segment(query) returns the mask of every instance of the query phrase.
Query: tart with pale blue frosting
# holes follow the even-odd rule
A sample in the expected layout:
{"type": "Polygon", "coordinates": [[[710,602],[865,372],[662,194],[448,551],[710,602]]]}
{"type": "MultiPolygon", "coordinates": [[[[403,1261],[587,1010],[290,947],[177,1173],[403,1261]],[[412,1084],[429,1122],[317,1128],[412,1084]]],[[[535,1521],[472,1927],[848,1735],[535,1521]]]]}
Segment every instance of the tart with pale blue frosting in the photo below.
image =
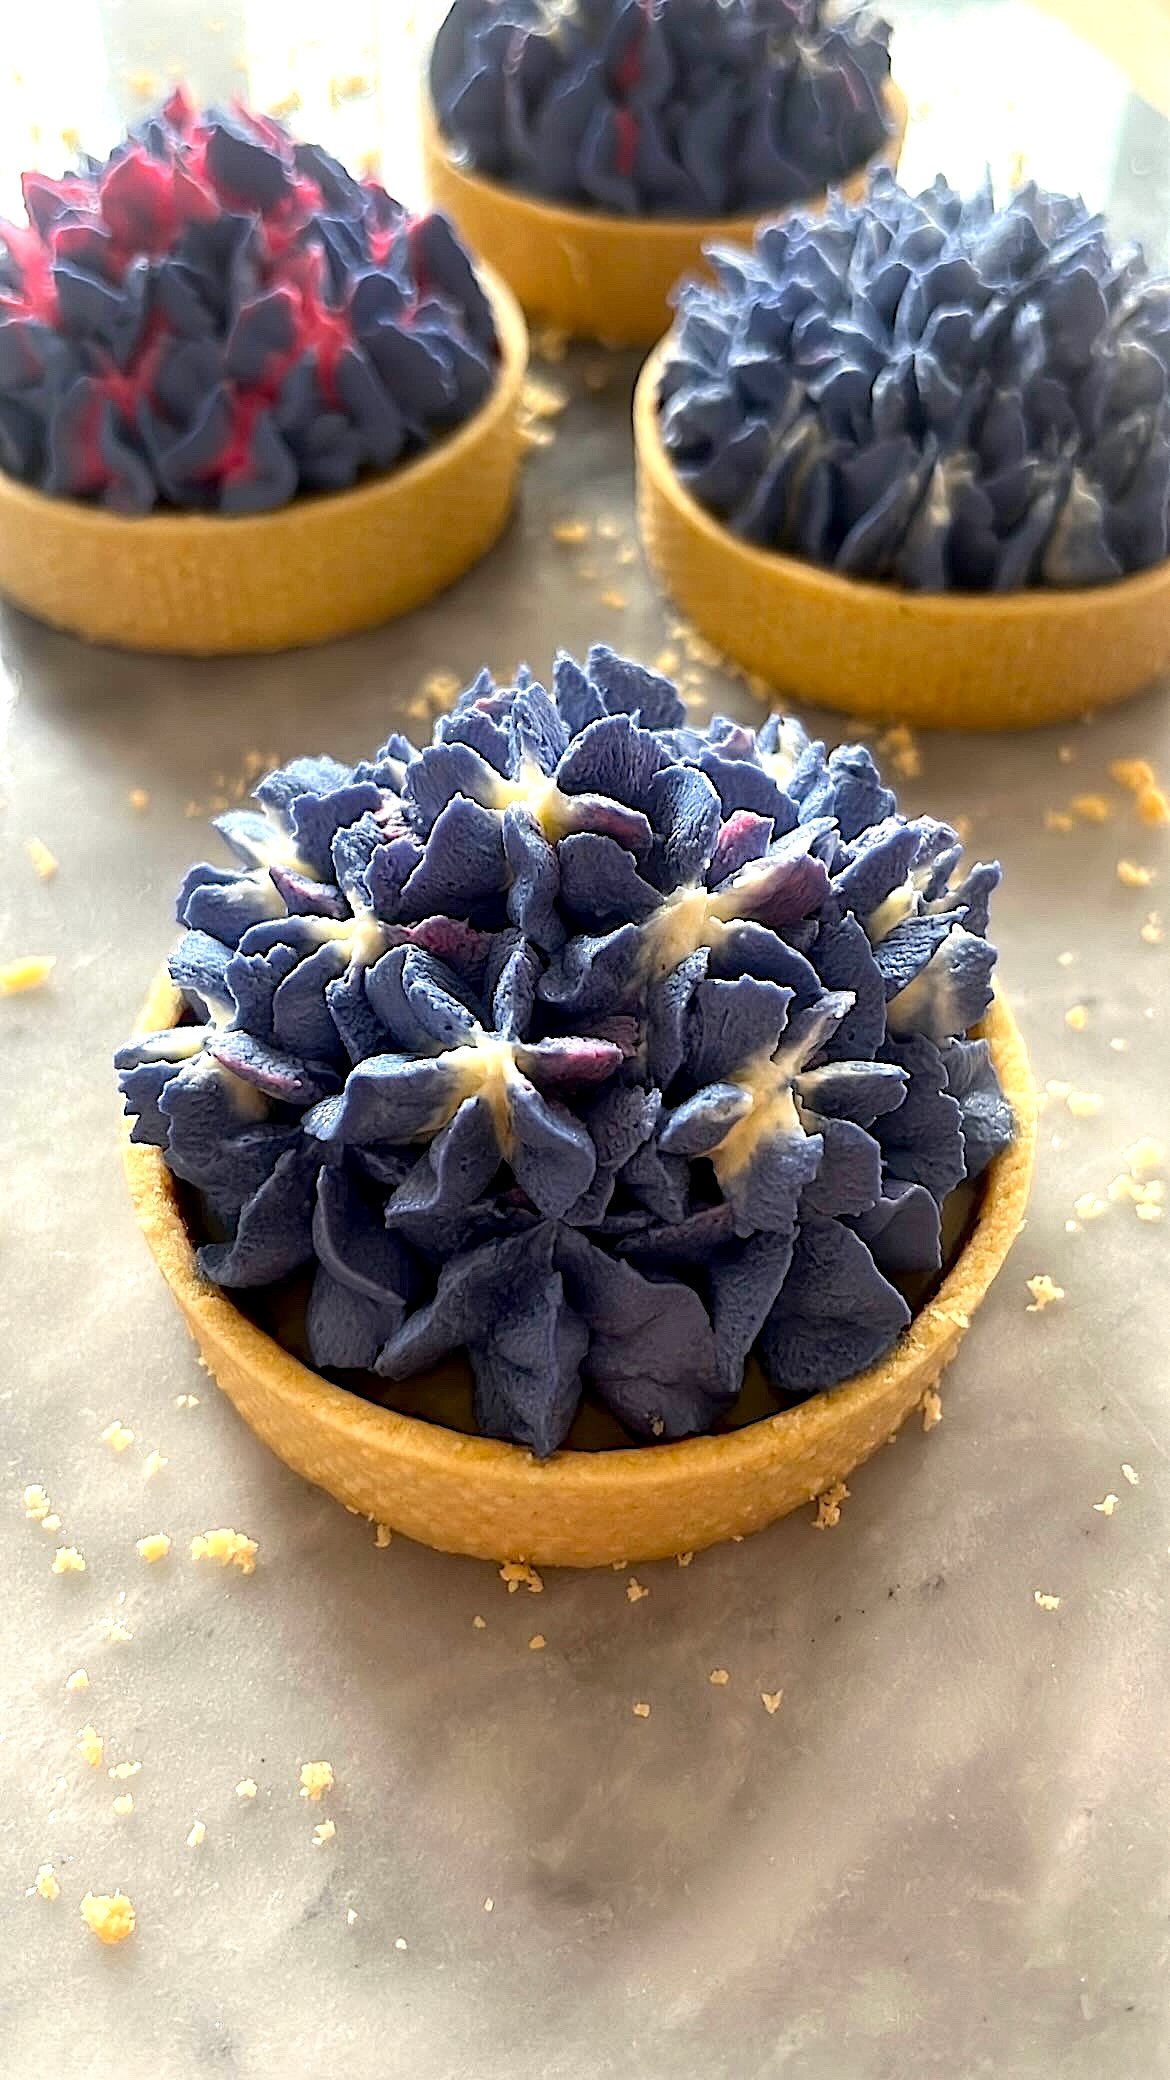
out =
{"type": "Polygon", "coordinates": [[[780,626],[814,677],[776,682],[853,707],[927,722],[1040,720],[1134,690],[1170,661],[1170,281],[1151,274],[1138,247],[1115,247],[1103,219],[1077,200],[1028,185],[998,207],[989,185],[965,200],[942,180],[915,196],[880,168],[860,201],[836,200],[823,217],[799,214],[760,229],[752,247],[713,250],[714,283],[690,279],[678,291],[676,321],[648,378],[640,418],[650,533],[668,584],[699,587],[733,630],[736,607],[717,559],[738,567],[759,597],[751,643],[750,669],[777,676],[780,626]],[[815,658],[825,632],[844,618],[859,623],[847,649],[857,668],[830,687],[815,658]],[[693,570],[665,545],[671,486],[714,525],[691,527],[693,570]],[[763,616],[774,616],[778,648],[761,656],[763,616]],[[990,682],[980,708],[977,675],[990,682]]]}
{"type": "MultiPolygon", "coordinates": [[[[270,631],[297,642],[396,611],[391,570],[402,550],[387,529],[386,511],[475,443],[495,414],[506,430],[525,346],[519,316],[490,292],[445,216],[409,212],[372,179],[358,179],[319,145],[297,141],[280,123],[241,106],[199,114],[180,89],[101,163],[87,158],[64,178],[25,174],[26,225],[0,224],[0,584],[33,610],[95,634],[115,634],[148,647],[230,648],[233,622],[267,648],[270,631]],[[319,586],[301,582],[333,531],[335,568],[320,568],[319,586]],[[314,629],[310,590],[333,595],[314,629]],[[145,561],[118,571],[116,584],[105,566],[121,557],[145,561]],[[121,599],[122,622],[105,625],[111,599],[121,599]],[[216,534],[221,520],[251,531],[216,534]]],[[[448,581],[447,515],[418,512],[414,531],[436,552],[436,584],[448,581]]],[[[483,504],[496,533],[508,508],[495,483],[511,472],[491,467],[483,504]]],[[[400,602],[413,605],[417,575],[400,602]]]]}
{"type": "Polygon", "coordinates": [[[890,78],[889,27],[871,14],[835,14],[816,0],[526,0],[455,0],[436,36],[427,72],[425,142],[431,191],[514,289],[527,309],[566,328],[622,343],[649,344],[664,329],[669,288],[681,272],[701,264],[703,238],[747,235],[759,217],[855,184],[877,158],[896,163],[906,109],[890,78]]]}
{"type": "Polygon", "coordinates": [[[299,759],[259,783],[256,806],[217,819],[234,864],[192,867],[178,896],[183,935],[169,964],[180,1020],[123,1048],[117,1067],[135,1144],[158,1155],[179,1195],[201,1280],[286,1331],[321,1374],[392,1408],[403,1382],[425,1416],[428,1378],[453,1358],[470,1363],[477,1430],[545,1459],[580,1437],[582,1411],[600,1406],[624,1439],[654,1450],[741,1422],[749,1406],[788,1410],[883,1363],[910,1337],[1016,1128],[980,1023],[991,1006],[995,952],[986,934],[997,865],[963,866],[956,831],[931,817],[904,817],[863,746],[832,750],[776,715],[756,731],[724,717],[694,728],[669,681],[599,646],[582,663],[560,656],[548,691],[523,671],[506,687],[481,674],[421,750],[395,735],[367,762],[299,759]]]}

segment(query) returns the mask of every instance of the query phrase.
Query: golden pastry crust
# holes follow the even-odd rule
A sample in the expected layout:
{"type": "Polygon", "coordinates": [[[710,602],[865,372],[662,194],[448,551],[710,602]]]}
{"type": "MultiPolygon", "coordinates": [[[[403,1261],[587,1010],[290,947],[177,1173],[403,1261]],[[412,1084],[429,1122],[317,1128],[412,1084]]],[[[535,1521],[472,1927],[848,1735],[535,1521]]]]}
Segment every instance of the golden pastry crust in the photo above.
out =
{"type": "MultiPolygon", "coordinates": [[[[701,250],[708,241],[750,243],[756,224],[776,215],[824,208],[825,194],[779,212],[762,210],[743,216],[701,220],[632,218],[546,203],[454,164],[428,95],[422,118],[425,185],[435,204],[451,217],[464,240],[508,282],[529,315],[571,335],[602,340],[610,346],[652,346],[671,320],[670,292],[682,274],[705,271],[701,250]]],[[[870,165],[886,164],[896,171],[907,126],[909,104],[892,80],[885,93],[891,135],[870,165]]],[[[851,198],[864,193],[869,167],[842,182],[839,192],[851,198]]]]}
{"type": "Polygon", "coordinates": [[[1141,691],[1170,669],[1170,561],[1115,583],[1067,591],[1032,589],[1008,595],[929,594],[848,578],[812,563],[754,546],[738,538],[702,508],[679,480],[660,439],[656,405],[665,341],[641,371],[634,404],[640,532],[647,557],[669,595],[711,645],[773,689],[855,715],[934,728],[978,729],[1029,728],[1077,716],[1141,691]]]}
{"type": "MultiPolygon", "coordinates": [[[[126,1142],[126,1168],[134,1206],[149,1245],[214,1377],[255,1432],[292,1468],[354,1510],[435,1548],[481,1557],[586,1567],[667,1557],[752,1532],[813,1499],[881,1447],[939,1378],[1018,1233],[1025,1211],[1034,1158],[1037,1107],[1025,1046],[1006,1002],[998,995],[982,1028],[1018,1124],[1017,1139],[990,1168],[975,1228],[935,1294],[888,1357],[847,1383],[794,1409],[726,1434],[637,1449],[562,1452],[543,1464],[517,1446],[452,1431],[365,1401],[313,1372],[240,1314],[225,1292],[201,1279],[171,1177],[159,1150],[126,1142]]],[[[142,1031],[159,1030],[178,1017],[179,997],[164,972],[142,1012],[142,1031]]]]}
{"type": "Polygon", "coordinates": [[[97,641],[140,651],[204,654],[273,651],[329,640],[403,615],[451,584],[495,543],[511,510],[521,450],[516,420],[527,366],[528,342],[523,315],[507,286],[483,270],[502,348],[499,378],[483,408],[447,439],[414,461],[341,492],[299,497],[278,511],[247,516],[166,513],[131,519],[38,491],[0,474],[0,593],[42,620],[97,641]]]}

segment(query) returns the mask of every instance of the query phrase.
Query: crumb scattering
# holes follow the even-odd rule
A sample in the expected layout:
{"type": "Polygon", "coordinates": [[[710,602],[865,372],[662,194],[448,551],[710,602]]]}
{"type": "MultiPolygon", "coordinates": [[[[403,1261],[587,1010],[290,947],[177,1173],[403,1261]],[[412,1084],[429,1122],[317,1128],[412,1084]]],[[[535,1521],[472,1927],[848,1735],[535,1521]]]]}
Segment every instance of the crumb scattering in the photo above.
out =
{"type": "Polygon", "coordinates": [[[1153,1136],[1143,1136],[1123,1151],[1123,1159],[1132,1175],[1139,1178],[1160,1168],[1166,1161],[1168,1152],[1165,1144],[1153,1136]]]}
{"type": "Polygon", "coordinates": [[[258,1787],[255,1780],[249,1777],[237,1782],[234,1788],[236,1798],[242,1802],[254,1801],[258,1794],[258,1787]]]}
{"type": "Polygon", "coordinates": [[[133,1635],[122,1619],[115,1614],[108,1614],[98,1620],[96,1629],[100,1639],[111,1644],[123,1644],[131,1642],[133,1635]]]}
{"type": "Polygon", "coordinates": [[[1065,1024],[1074,1031],[1083,1031],[1089,1023],[1089,1014],[1087,1008],[1082,1004],[1075,1004],[1067,1009],[1065,1013],[1065,1024]]]}
{"type": "Polygon", "coordinates": [[[327,1818],[315,1826],[313,1832],[313,1841],[315,1846],[322,1847],[336,1836],[336,1824],[332,1819],[327,1818]]]}
{"type": "Polygon", "coordinates": [[[722,1667],[718,1667],[711,1670],[708,1677],[709,1684],[716,1687],[724,1687],[730,1682],[729,1671],[722,1667]]]}
{"type": "Polygon", "coordinates": [[[79,1910],[86,1925],[99,1941],[107,1945],[118,1945],[134,1933],[136,1922],[136,1913],[131,1900],[119,1890],[111,1895],[95,1895],[88,1892],[81,1901],[79,1910]]]}
{"type": "Polygon", "coordinates": [[[36,1484],[25,1487],[22,1498],[24,1513],[29,1520],[41,1522],[49,1515],[51,1508],[50,1498],[43,1486],[36,1484]]]}
{"type": "Polygon", "coordinates": [[[101,1767],[104,1755],[104,1738],[96,1730],[92,1724],[87,1724],[78,1735],[75,1746],[78,1757],[90,1767],[95,1769],[101,1767]]]}
{"type": "Polygon", "coordinates": [[[693,1550],[676,1554],[676,1564],[681,1568],[689,1567],[692,1563],[695,1556],[693,1550]]]}
{"type": "Polygon", "coordinates": [[[1032,1299],[1025,1311],[1030,1312],[1040,1312],[1050,1305],[1062,1301],[1066,1297],[1064,1289],[1055,1283],[1048,1274],[1039,1274],[1026,1281],[1027,1290],[1031,1293],[1032,1299]]]}
{"type": "Polygon", "coordinates": [[[258,1542],[231,1528],[225,1527],[206,1532],[193,1538],[190,1545],[190,1556],[193,1561],[209,1560],[225,1567],[232,1565],[248,1576],[255,1570],[258,1542]]]}
{"type": "Polygon", "coordinates": [[[535,1652],[543,1650],[547,1644],[545,1636],[541,1633],[536,1633],[528,1640],[528,1649],[535,1652]]]}
{"type": "Polygon", "coordinates": [[[493,1912],[495,1903],[493,1897],[489,1896],[483,1900],[483,1912],[488,1913],[493,1912]]]}
{"type": "Polygon", "coordinates": [[[186,1837],[186,1846],[193,1849],[200,1847],[204,1844],[207,1831],[205,1823],[200,1819],[195,1819],[186,1837]]]}
{"type": "Polygon", "coordinates": [[[568,519],[554,523],[551,532],[553,541],[561,546],[578,547],[583,545],[590,539],[590,529],[587,522],[577,519],[568,519]]]}
{"type": "Polygon", "coordinates": [[[834,1528],[840,1523],[843,1502],[849,1498],[850,1492],[844,1482],[838,1481],[831,1484],[816,1499],[816,1511],[814,1519],[814,1528],[834,1528]]]}
{"type": "Polygon", "coordinates": [[[200,1397],[186,1393],[175,1397],[174,1405],[176,1409],[192,1409],[201,1405],[200,1397]]]}
{"type": "Polygon", "coordinates": [[[1080,1195],[1074,1203],[1074,1213],[1079,1221],[1091,1221],[1102,1217],[1108,1210],[1108,1202],[1100,1198],[1091,1191],[1080,1195]]]}
{"type": "Polygon", "coordinates": [[[633,1715],[643,1719],[648,1719],[651,1714],[651,1707],[648,1701],[636,1701],[632,1707],[633,1715]]]}
{"type": "Polygon", "coordinates": [[[348,1908],[346,1914],[346,1918],[347,1926],[352,1927],[356,1925],[359,1917],[354,1909],[348,1908]]]}
{"type": "Polygon", "coordinates": [[[627,1600],[630,1604],[635,1604],[648,1596],[650,1592],[648,1588],[639,1582],[636,1577],[631,1576],[627,1583],[625,1592],[627,1600]]]}
{"type": "Polygon", "coordinates": [[[55,1575],[86,1572],[86,1562],[80,1551],[73,1546],[58,1548],[51,1564],[51,1570],[55,1575]]]}
{"type": "Polygon", "coordinates": [[[41,1529],[49,1535],[55,1535],[61,1530],[62,1522],[60,1515],[55,1512],[51,1512],[41,1520],[41,1529]]]}
{"type": "Polygon", "coordinates": [[[1147,916],[1140,929],[1139,935],[1144,943],[1152,945],[1161,944],[1164,938],[1164,930],[1159,912],[1151,911],[1147,916]]]}
{"type": "Polygon", "coordinates": [[[89,1686],[89,1678],[87,1672],[84,1668],[77,1668],[67,1678],[65,1684],[66,1692],[77,1693],[86,1690],[89,1686]]]}
{"type": "Polygon", "coordinates": [[[532,1594],[542,1593],[544,1586],[542,1578],[536,1570],[524,1561],[507,1561],[501,1565],[499,1571],[500,1577],[506,1585],[509,1594],[516,1594],[522,1584],[532,1594]]]}
{"type": "Polygon", "coordinates": [[[137,1760],[120,1762],[111,1766],[108,1771],[109,1778],[114,1781],[123,1782],[130,1780],[141,1772],[142,1766],[141,1762],[137,1760]]]}
{"type": "Polygon", "coordinates": [[[1069,1113],[1076,1118],[1087,1118],[1095,1116],[1102,1110],[1104,1101],[1102,1095],[1071,1089],[1065,1101],[1069,1113]]]}
{"type": "Polygon", "coordinates": [[[1034,1593],[1034,1601],[1039,1608],[1046,1611],[1054,1611],[1060,1607],[1061,1597],[1036,1589],[1034,1593]]]}
{"type": "Polygon", "coordinates": [[[56,957],[49,955],[27,955],[0,965],[0,997],[26,993],[42,987],[48,980],[56,965],[56,957]]]}
{"type": "Polygon", "coordinates": [[[475,1614],[472,1619],[472,1625],[474,1629],[481,1630],[486,1629],[487,1621],[481,1614],[475,1614]]]}
{"type": "Polygon", "coordinates": [[[1147,888],[1156,878],[1155,870],[1126,858],[1118,859],[1116,871],[1118,880],[1124,886],[1132,889],[1147,888]]]}
{"type": "Polygon", "coordinates": [[[408,1946],[406,1939],[402,1937],[395,1938],[395,1949],[403,1953],[407,1950],[408,1946]]]}
{"type": "Polygon", "coordinates": [[[762,1704],[769,1715],[775,1715],[779,1708],[783,1694],[782,1689],[771,1693],[762,1691],[760,1695],[762,1704]]]}
{"type": "Polygon", "coordinates": [[[943,1420],[943,1406],[941,1398],[936,1388],[929,1387],[924,1391],[920,1404],[922,1415],[922,1425],[924,1432],[928,1433],[943,1420]]]}
{"type": "Polygon", "coordinates": [[[1136,806],[1139,819],[1149,827],[1160,827],[1170,823],[1170,799],[1160,786],[1152,785],[1141,790],[1137,795],[1136,806]]]}
{"type": "Polygon", "coordinates": [[[132,1793],[123,1793],[116,1796],[112,1802],[112,1811],[120,1817],[126,1817],[134,1811],[134,1798],[132,1793]]]}
{"type": "Polygon", "coordinates": [[[1127,1462],[1122,1462],[1120,1470],[1128,1485],[1135,1486],[1140,1485],[1140,1477],[1132,1465],[1127,1462]]]}
{"type": "Polygon", "coordinates": [[[122,1424],[119,1420],[114,1420],[100,1435],[100,1441],[109,1445],[115,1453],[121,1454],[136,1440],[134,1431],[122,1424]]]}
{"type": "Polygon", "coordinates": [[[58,872],[59,863],[57,858],[46,844],[39,838],[35,836],[26,841],[25,850],[35,873],[41,880],[48,881],[58,872]]]}
{"type": "Polygon", "coordinates": [[[1112,1516],[1118,1505],[1120,1499],[1116,1493],[1108,1492],[1102,1500],[1091,1505],[1095,1511],[1108,1517],[1112,1516]]]}
{"type": "Polygon", "coordinates": [[[335,1777],[332,1765],[327,1761],[312,1761],[300,1765],[300,1796],[312,1802],[319,1802],[324,1795],[334,1787],[335,1777]]]}
{"type": "Polygon", "coordinates": [[[43,1900],[51,1902],[60,1897],[60,1886],[51,1863],[45,1862],[38,1868],[32,1888],[43,1900]]]}
{"type": "Polygon", "coordinates": [[[153,1448],[143,1461],[143,1478],[150,1481],[169,1464],[168,1459],[153,1448]]]}
{"type": "Polygon", "coordinates": [[[1156,783],[1155,770],[1148,761],[1141,759],[1120,759],[1111,762],[1108,767],[1109,775],[1118,785],[1137,795],[1156,783]]]}
{"type": "Polygon", "coordinates": [[[1073,814],[1083,821],[1099,824],[1106,822],[1113,813],[1112,805],[1104,795],[1097,793],[1083,793],[1073,797],[1068,805],[1073,814]]]}
{"type": "Polygon", "coordinates": [[[154,1564],[168,1556],[172,1548],[172,1541],[167,1534],[161,1532],[147,1535],[137,1540],[135,1549],[140,1559],[149,1564],[154,1564]]]}
{"type": "Polygon", "coordinates": [[[375,1521],[374,1528],[374,1543],[377,1550],[385,1550],[391,1545],[393,1533],[390,1526],[384,1523],[375,1521]]]}

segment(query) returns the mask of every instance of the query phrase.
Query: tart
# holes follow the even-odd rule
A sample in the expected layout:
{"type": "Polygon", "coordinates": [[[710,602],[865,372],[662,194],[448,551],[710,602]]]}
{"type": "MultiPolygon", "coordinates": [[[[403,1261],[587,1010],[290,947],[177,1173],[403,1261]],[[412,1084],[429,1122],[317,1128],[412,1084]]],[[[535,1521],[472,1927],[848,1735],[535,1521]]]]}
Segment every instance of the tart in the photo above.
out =
{"type": "Polygon", "coordinates": [[[181,93],[100,166],[57,180],[25,175],[28,225],[0,235],[0,591],[52,625],[132,649],[194,653],[279,649],[328,639],[408,611],[452,582],[494,543],[508,518],[520,459],[516,415],[528,355],[524,319],[506,286],[476,271],[443,217],[411,217],[374,183],[356,181],[320,147],[295,143],[278,124],[245,111],[198,118],[181,93]]]}
{"type": "Polygon", "coordinates": [[[134,1132],[126,1160],[145,1234],[212,1370],[250,1422],[295,1467],[378,1520],[452,1551],[582,1565],[689,1549],[760,1526],[840,1478],[894,1429],[947,1363],[1020,1224],[1031,1168],[1035,1110],[1022,1043],[993,979],[987,925],[997,866],[956,873],[962,848],[949,825],[901,816],[863,746],[826,751],[791,720],[691,728],[671,683],[599,646],[583,664],[559,657],[549,694],[524,671],[509,688],[481,674],[420,753],[397,737],[359,768],[301,759],[259,783],[260,812],[231,811],[218,825],[241,865],[192,867],[179,894],[184,935],[117,1065],[134,1132]]]}
{"type": "Polygon", "coordinates": [[[703,267],[703,247],[713,239],[746,240],[759,219],[784,207],[823,207],[827,189],[856,193],[870,163],[897,165],[909,111],[891,78],[885,25],[824,21],[821,5],[787,11],[747,0],[715,8],[668,0],[651,9],[622,0],[582,0],[553,19],[537,0],[456,0],[437,37],[423,99],[423,150],[428,191],[472,245],[508,281],[529,315],[556,329],[619,346],[650,346],[669,322],[671,289],[682,274],[703,267]]]}
{"type": "Polygon", "coordinates": [[[988,192],[965,203],[941,182],[915,199],[879,173],[865,202],[761,230],[753,251],[719,253],[720,286],[683,288],[677,325],[643,369],[634,406],[640,521],[648,556],[668,592],[711,644],[768,684],[856,715],[962,729],[1026,727],[1078,715],[1141,690],[1170,668],[1170,284],[1149,277],[1137,252],[1111,250],[1102,224],[1078,203],[1028,187],[997,212],[988,192]]]}

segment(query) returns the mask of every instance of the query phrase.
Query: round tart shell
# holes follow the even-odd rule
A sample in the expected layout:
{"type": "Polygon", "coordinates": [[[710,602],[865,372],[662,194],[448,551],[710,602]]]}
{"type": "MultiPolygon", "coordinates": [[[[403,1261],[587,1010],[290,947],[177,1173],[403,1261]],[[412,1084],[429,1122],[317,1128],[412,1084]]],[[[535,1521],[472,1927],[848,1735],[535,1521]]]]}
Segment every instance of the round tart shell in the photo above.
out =
{"type": "MultiPolygon", "coordinates": [[[[1032,1171],[1036,1133],[1035,1094],[1023,1041],[1005,1000],[997,996],[983,1026],[1004,1090],[1016,1114],[1018,1138],[988,1171],[974,1226],[935,1295],[885,1359],[840,1387],[740,1430],[668,1444],[600,1451],[565,1451],[542,1463],[521,1447],[455,1432],[364,1400],[310,1370],[246,1318],[223,1291],[201,1278],[170,1173],[159,1150],[127,1142],[125,1159],[131,1195],[144,1235],[213,1376],[254,1431],[292,1468],[352,1509],[433,1547],[483,1558],[585,1567],[662,1558],[752,1532],[813,1499],[887,1442],[948,1364],[1022,1225],[1032,1171]]],[[[159,1030],[179,1017],[180,999],[164,973],[143,1010],[142,1031],[159,1030]]]]}
{"type": "MultiPolygon", "coordinates": [[[[451,155],[429,95],[425,96],[422,120],[425,182],[434,203],[450,216],[464,240],[509,283],[530,317],[567,334],[604,341],[607,346],[649,346],[659,339],[671,318],[670,292],[684,273],[708,273],[702,250],[710,242],[750,243],[757,223],[800,210],[820,211],[827,205],[825,193],[779,210],[763,208],[747,215],[706,219],[643,218],[570,208],[545,202],[460,166],[451,155]]],[[[890,135],[870,164],[842,182],[837,192],[852,200],[864,193],[871,167],[882,163],[897,168],[908,119],[908,103],[892,80],[884,93],[890,135]]]]}
{"type": "Polygon", "coordinates": [[[520,458],[517,412],[527,366],[528,342],[523,315],[507,286],[483,270],[501,347],[497,379],[482,409],[431,451],[345,491],[303,495],[277,511],[235,517],[167,512],[136,519],[47,495],[0,474],[0,592],[39,619],[93,640],[138,651],[201,654],[275,651],[329,640],[402,616],[448,586],[489,550],[503,530],[512,505],[520,458]]]}
{"type": "Polygon", "coordinates": [[[1108,585],[1063,591],[1034,588],[1007,595],[931,594],[841,576],[818,565],[744,542],[703,509],[681,481],[661,441],[657,400],[667,347],[665,340],[641,371],[634,402],[640,532],[646,552],[666,591],[702,635],[729,659],[777,690],[860,717],[963,730],[1022,729],[1070,719],[1138,693],[1170,670],[1170,561],[1108,585]]]}

